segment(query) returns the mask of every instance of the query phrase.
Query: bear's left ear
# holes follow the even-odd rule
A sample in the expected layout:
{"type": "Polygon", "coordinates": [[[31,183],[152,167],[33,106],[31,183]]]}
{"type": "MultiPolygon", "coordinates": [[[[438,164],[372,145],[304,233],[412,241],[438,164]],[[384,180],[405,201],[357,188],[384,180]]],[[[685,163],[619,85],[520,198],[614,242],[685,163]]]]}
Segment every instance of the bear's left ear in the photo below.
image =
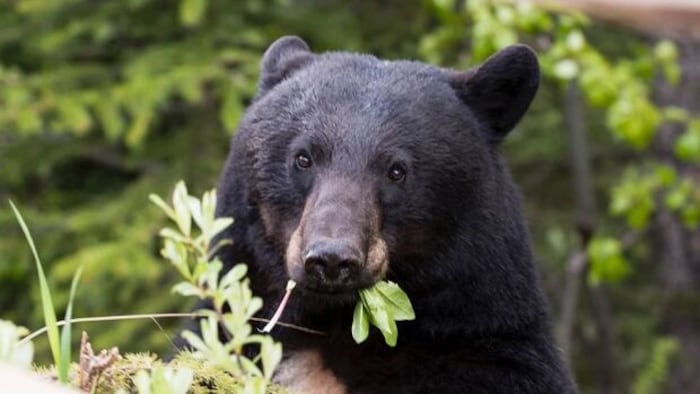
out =
{"type": "Polygon", "coordinates": [[[270,45],[263,56],[261,67],[261,74],[257,93],[261,96],[296,71],[302,68],[308,64],[314,59],[314,55],[310,50],[308,46],[301,38],[294,36],[287,36],[280,38],[270,45]]]}
{"type": "Polygon", "coordinates": [[[461,100],[471,109],[478,119],[488,127],[491,134],[491,140],[495,143],[501,142],[522,117],[528,108],[538,88],[539,82],[539,66],[535,53],[528,47],[524,45],[513,45],[504,49],[487,59],[485,63],[478,67],[464,72],[454,74],[451,83],[461,100]]]}

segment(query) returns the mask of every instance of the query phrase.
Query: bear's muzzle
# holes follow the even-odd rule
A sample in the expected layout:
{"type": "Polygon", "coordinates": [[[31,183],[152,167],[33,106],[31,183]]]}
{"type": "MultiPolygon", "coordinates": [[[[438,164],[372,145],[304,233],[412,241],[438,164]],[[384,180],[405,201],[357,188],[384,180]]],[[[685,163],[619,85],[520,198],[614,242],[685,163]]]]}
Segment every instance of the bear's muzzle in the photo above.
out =
{"type": "Polygon", "coordinates": [[[330,177],[326,179],[320,179],[307,198],[303,212],[298,225],[291,236],[286,255],[287,270],[291,278],[308,290],[323,293],[343,293],[371,286],[384,276],[388,262],[386,244],[381,237],[379,211],[376,200],[372,195],[372,188],[359,182],[342,177],[330,177]]]}

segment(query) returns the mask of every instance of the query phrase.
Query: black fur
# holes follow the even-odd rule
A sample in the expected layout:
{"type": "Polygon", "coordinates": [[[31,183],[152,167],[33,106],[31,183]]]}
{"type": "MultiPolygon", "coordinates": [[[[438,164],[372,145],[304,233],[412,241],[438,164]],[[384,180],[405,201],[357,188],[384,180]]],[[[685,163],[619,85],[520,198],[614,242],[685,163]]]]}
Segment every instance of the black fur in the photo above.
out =
{"type": "Polygon", "coordinates": [[[264,298],[263,317],[269,317],[280,300],[289,276],[284,264],[289,231],[298,226],[308,193],[326,176],[347,179],[349,190],[360,185],[373,193],[368,203],[378,206],[382,235],[390,251],[386,278],[396,282],[408,293],[416,312],[416,321],[399,323],[398,345],[390,349],[374,328],[367,342],[357,346],[349,335],[355,296],[329,297],[298,290],[292,296],[281,320],[329,333],[324,337],[277,326],[272,334],[284,344],[285,354],[307,349],[319,350],[325,364],[352,393],[571,393],[577,391],[554,344],[545,302],[539,289],[527,232],[521,213],[520,197],[497,150],[498,144],[525,112],[538,86],[538,69],[535,55],[524,46],[509,47],[475,70],[458,72],[409,61],[383,61],[367,55],[344,53],[313,54],[299,38],[286,37],[273,44],[265,54],[258,97],[246,112],[237,131],[218,188],[218,215],[235,217],[235,223],[224,235],[235,243],[219,254],[227,267],[246,261],[254,293],[264,298]],[[310,147],[320,169],[313,175],[299,175],[292,166],[297,147],[310,147]],[[387,164],[398,159],[407,167],[406,180],[399,184],[386,183],[387,164]]]}

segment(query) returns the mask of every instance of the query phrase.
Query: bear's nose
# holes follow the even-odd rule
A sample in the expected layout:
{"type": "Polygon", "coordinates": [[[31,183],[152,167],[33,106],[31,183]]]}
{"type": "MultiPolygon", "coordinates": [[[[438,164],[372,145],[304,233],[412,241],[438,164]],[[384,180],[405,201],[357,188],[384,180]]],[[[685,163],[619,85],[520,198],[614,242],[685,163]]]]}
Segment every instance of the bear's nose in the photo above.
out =
{"type": "Polygon", "coordinates": [[[306,275],[326,285],[350,285],[357,275],[361,264],[361,252],[350,243],[343,240],[324,240],[322,241],[317,241],[309,245],[304,254],[304,267],[306,275]]]}

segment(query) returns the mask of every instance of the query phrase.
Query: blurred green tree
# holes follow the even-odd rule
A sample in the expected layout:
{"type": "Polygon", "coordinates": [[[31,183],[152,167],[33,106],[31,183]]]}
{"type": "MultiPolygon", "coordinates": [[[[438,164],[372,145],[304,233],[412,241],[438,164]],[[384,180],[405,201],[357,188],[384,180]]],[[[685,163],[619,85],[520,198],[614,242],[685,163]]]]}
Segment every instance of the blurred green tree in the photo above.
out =
{"type": "MultiPolygon", "coordinates": [[[[148,193],[166,193],[178,179],[185,179],[197,193],[214,185],[228,149],[228,140],[243,110],[255,92],[260,55],[271,41],[284,34],[301,34],[317,50],[339,48],[380,52],[387,56],[409,56],[427,15],[422,8],[406,9],[401,1],[369,1],[348,6],[342,1],[226,0],[139,0],[117,1],[66,0],[0,0],[0,201],[10,197],[18,203],[34,233],[53,288],[57,289],[57,305],[65,305],[71,278],[76,268],[85,262],[85,271],[75,307],[75,316],[82,316],[187,310],[175,297],[169,297],[169,286],[173,281],[159,261],[156,233],[161,224],[161,215],[147,203],[148,193]],[[402,22],[408,18],[417,23],[409,25],[402,22]]],[[[0,207],[0,307],[4,317],[34,328],[42,323],[30,256],[8,206],[0,207]]],[[[169,345],[168,335],[149,321],[128,321],[86,326],[98,348],[118,345],[127,351],[164,351],[169,345]]],[[[162,321],[164,327],[178,326],[177,321],[162,321]]],[[[38,355],[46,354],[39,341],[38,355]]]]}

